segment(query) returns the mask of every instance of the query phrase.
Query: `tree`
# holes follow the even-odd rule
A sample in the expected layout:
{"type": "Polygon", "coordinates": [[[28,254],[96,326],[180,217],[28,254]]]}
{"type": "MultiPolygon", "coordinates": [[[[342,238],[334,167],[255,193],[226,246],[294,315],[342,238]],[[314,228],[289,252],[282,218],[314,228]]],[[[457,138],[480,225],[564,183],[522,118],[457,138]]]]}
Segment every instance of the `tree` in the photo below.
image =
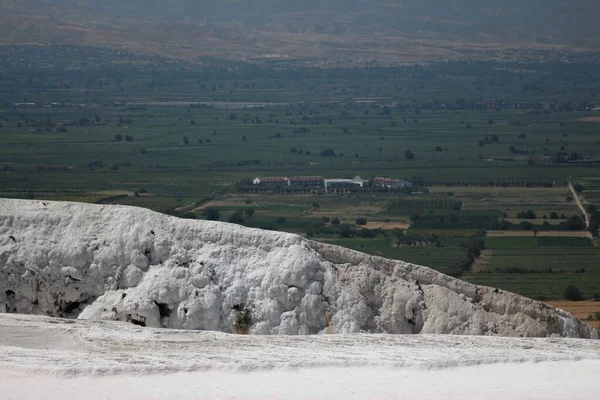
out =
{"type": "Polygon", "coordinates": [[[255,209],[252,207],[248,207],[244,209],[244,214],[248,217],[252,217],[255,213],[255,209]]]}
{"type": "Polygon", "coordinates": [[[188,136],[184,136],[183,138],[183,142],[185,145],[189,145],[189,138],[188,136]]]}
{"type": "Polygon", "coordinates": [[[355,230],[348,224],[342,224],[340,228],[339,234],[341,238],[350,238],[355,236],[355,230]]]}
{"type": "Polygon", "coordinates": [[[584,298],[580,290],[577,286],[573,285],[570,285],[565,288],[564,293],[564,298],[567,300],[576,301],[580,301],[584,300],[584,298]]]}
{"type": "Polygon", "coordinates": [[[129,135],[127,135],[126,137],[125,135],[125,139],[127,142],[131,142],[134,141],[134,137],[129,135]]]}
{"type": "Polygon", "coordinates": [[[220,219],[220,214],[218,210],[213,208],[208,208],[203,210],[201,214],[204,219],[216,221],[220,219]]]}
{"type": "Polygon", "coordinates": [[[120,134],[115,134],[114,137],[116,141],[121,141],[123,140],[123,136],[120,134]]]}
{"type": "Polygon", "coordinates": [[[357,218],[355,222],[357,226],[358,225],[366,225],[367,223],[367,219],[363,217],[359,217],[361,218],[357,218]]]}
{"type": "Polygon", "coordinates": [[[321,156],[328,157],[335,157],[335,152],[334,150],[330,148],[327,148],[321,151],[321,156]]]}
{"type": "Polygon", "coordinates": [[[366,228],[362,228],[359,232],[360,237],[365,238],[376,238],[377,236],[379,231],[376,229],[371,230],[366,228]]]}
{"type": "Polygon", "coordinates": [[[228,222],[231,223],[238,224],[242,224],[244,221],[244,219],[241,213],[237,212],[235,212],[229,217],[228,222]]]}
{"type": "Polygon", "coordinates": [[[581,193],[584,189],[582,185],[578,183],[574,184],[576,185],[573,185],[574,190],[578,193],[581,193]]]}
{"type": "Polygon", "coordinates": [[[187,212],[182,215],[182,218],[187,219],[196,219],[196,217],[195,213],[191,212],[187,212]]]}
{"type": "Polygon", "coordinates": [[[521,228],[524,230],[528,231],[533,230],[534,226],[533,224],[527,221],[522,221],[520,224],[521,228]]]}
{"type": "Polygon", "coordinates": [[[340,225],[340,221],[339,218],[332,218],[331,220],[331,224],[334,225],[340,225]]]}
{"type": "Polygon", "coordinates": [[[410,150],[406,150],[404,154],[405,158],[405,159],[410,160],[414,160],[415,156],[415,154],[410,150]]]}

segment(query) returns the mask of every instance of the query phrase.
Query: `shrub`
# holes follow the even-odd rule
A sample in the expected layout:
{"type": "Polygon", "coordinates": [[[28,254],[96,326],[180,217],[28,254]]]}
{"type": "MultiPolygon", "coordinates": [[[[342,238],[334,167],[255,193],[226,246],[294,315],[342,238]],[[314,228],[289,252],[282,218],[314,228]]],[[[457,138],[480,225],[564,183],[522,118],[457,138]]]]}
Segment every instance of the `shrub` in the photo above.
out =
{"type": "Polygon", "coordinates": [[[565,288],[564,293],[564,298],[567,300],[577,301],[581,301],[585,299],[584,298],[580,290],[577,286],[573,285],[570,285],[565,288]]]}
{"type": "Polygon", "coordinates": [[[529,210],[525,212],[521,212],[517,213],[517,217],[520,219],[536,219],[537,217],[534,211],[530,210],[529,210]]]}
{"type": "Polygon", "coordinates": [[[362,228],[359,233],[360,237],[365,238],[375,238],[378,236],[379,230],[375,229],[371,230],[366,228],[362,228]]]}
{"type": "Polygon", "coordinates": [[[331,224],[334,225],[340,225],[340,221],[339,218],[334,218],[332,219],[331,220],[331,224]]]}
{"type": "Polygon", "coordinates": [[[234,320],[234,325],[233,323],[235,329],[238,334],[247,334],[252,326],[252,312],[247,308],[242,309],[244,310],[237,311],[234,320]]]}
{"type": "Polygon", "coordinates": [[[334,157],[335,155],[335,151],[333,149],[329,148],[328,148],[321,151],[321,156],[328,157],[334,157]]]}
{"type": "Polygon", "coordinates": [[[201,214],[204,219],[208,220],[212,220],[216,221],[220,219],[220,215],[219,211],[213,208],[207,208],[209,209],[204,209],[201,214]]]}
{"type": "Polygon", "coordinates": [[[341,238],[349,238],[354,237],[356,233],[354,229],[350,225],[346,224],[342,224],[340,229],[339,234],[341,238]]]}
{"type": "Polygon", "coordinates": [[[366,225],[367,223],[367,219],[363,217],[359,217],[361,218],[357,218],[355,222],[357,226],[358,225],[366,225]]]}
{"type": "Polygon", "coordinates": [[[235,212],[229,217],[228,221],[229,223],[240,224],[244,222],[244,219],[241,213],[237,212],[235,212]]]}

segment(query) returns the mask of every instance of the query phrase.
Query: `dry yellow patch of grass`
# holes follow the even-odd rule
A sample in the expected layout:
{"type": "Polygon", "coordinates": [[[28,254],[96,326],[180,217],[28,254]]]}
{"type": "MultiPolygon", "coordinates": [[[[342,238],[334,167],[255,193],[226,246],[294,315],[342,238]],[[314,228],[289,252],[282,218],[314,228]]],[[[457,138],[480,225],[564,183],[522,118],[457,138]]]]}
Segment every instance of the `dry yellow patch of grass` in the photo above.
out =
{"type": "Polygon", "coordinates": [[[375,221],[371,222],[368,222],[364,227],[368,229],[378,229],[391,230],[395,229],[406,230],[410,228],[410,224],[405,222],[382,222],[375,221]]]}
{"type": "Polygon", "coordinates": [[[476,260],[472,266],[472,272],[474,273],[481,272],[485,270],[485,268],[492,257],[493,255],[493,251],[488,249],[484,250],[482,250],[480,255],[476,260]]]}
{"type": "Polygon", "coordinates": [[[600,116],[596,117],[586,117],[579,119],[579,121],[584,122],[593,122],[597,123],[600,122],[600,116]]]}
{"type": "Polygon", "coordinates": [[[562,300],[556,300],[554,301],[549,301],[546,303],[553,306],[564,310],[572,314],[579,319],[583,320],[588,324],[600,329],[600,320],[594,318],[594,320],[589,319],[590,315],[595,315],[593,314],[600,311],[600,302],[588,301],[581,301],[581,302],[562,300]]]}

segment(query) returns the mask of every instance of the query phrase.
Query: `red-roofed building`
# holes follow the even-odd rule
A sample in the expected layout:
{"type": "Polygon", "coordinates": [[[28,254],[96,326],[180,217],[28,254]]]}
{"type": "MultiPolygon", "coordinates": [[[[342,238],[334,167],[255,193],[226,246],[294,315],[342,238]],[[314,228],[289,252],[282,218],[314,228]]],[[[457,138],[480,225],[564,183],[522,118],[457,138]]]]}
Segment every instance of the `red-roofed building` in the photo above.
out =
{"type": "Polygon", "coordinates": [[[298,176],[296,177],[290,177],[289,179],[290,185],[318,185],[323,186],[324,184],[324,178],[320,176],[298,176]]]}
{"type": "Polygon", "coordinates": [[[285,185],[289,185],[289,179],[286,177],[258,177],[253,180],[254,185],[264,184],[285,185]]]}
{"type": "Polygon", "coordinates": [[[372,179],[372,180],[375,185],[388,186],[392,186],[398,183],[400,181],[397,179],[388,178],[380,177],[376,177],[372,179]]]}

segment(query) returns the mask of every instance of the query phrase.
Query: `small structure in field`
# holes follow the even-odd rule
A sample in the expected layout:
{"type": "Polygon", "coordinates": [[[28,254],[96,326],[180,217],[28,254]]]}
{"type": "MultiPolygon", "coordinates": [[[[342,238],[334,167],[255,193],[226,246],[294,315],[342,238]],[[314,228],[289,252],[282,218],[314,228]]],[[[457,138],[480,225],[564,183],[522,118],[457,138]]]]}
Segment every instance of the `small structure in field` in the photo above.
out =
{"type": "Polygon", "coordinates": [[[411,182],[406,181],[392,178],[378,177],[372,179],[373,185],[378,186],[397,189],[402,188],[409,188],[413,186],[411,182]]]}

